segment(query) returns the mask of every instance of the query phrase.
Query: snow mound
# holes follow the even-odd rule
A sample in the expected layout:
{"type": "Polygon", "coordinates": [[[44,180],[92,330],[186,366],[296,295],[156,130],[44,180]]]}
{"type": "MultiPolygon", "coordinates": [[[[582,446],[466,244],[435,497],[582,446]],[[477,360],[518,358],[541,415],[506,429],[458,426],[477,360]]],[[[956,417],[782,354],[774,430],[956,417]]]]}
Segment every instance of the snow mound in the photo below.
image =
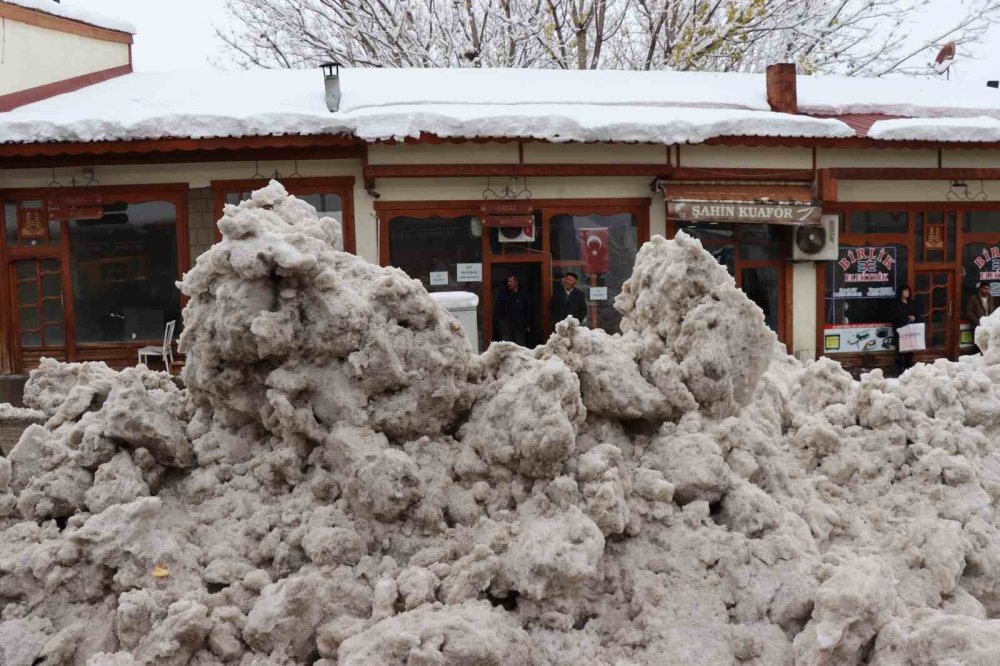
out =
{"type": "Polygon", "coordinates": [[[695,239],[654,239],[640,250],[633,275],[616,301],[624,333],[611,336],[567,320],[536,350],[499,342],[477,357],[468,350],[461,327],[411,278],[334,250],[340,227],[272,183],[238,206],[225,207],[221,242],[200,258],[181,286],[188,296],[182,345],[189,355],[182,382],[140,366],[116,373],[99,364],[41,363],[26,388],[26,402],[48,420],[28,428],[9,457],[0,459],[0,663],[105,666],[212,664],[386,666],[424,664],[509,666],[979,664],[1000,663],[1000,537],[995,504],[1000,495],[1000,314],[985,318],[975,336],[986,357],[916,366],[892,386],[876,371],[855,382],[833,361],[802,364],[782,354],[760,311],[695,239]]]}

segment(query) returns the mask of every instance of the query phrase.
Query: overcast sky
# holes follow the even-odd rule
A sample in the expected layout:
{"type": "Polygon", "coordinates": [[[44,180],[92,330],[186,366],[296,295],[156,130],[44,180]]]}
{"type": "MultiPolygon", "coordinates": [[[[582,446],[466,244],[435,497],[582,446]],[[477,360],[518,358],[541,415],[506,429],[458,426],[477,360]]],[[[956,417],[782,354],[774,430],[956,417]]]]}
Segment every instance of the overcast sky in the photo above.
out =
{"type": "MultiPolygon", "coordinates": [[[[226,61],[212,25],[222,25],[226,23],[225,0],[64,0],[65,4],[88,8],[105,15],[127,20],[136,25],[139,33],[135,36],[134,63],[137,71],[192,69],[205,69],[226,61]]],[[[979,59],[974,59],[960,53],[952,72],[952,77],[965,81],[984,81],[988,79],[1000,79],[1000,26],[994,26],[986,41],[978,50],[979,59]]],[[[946,22],[959,0],[930,0],[930,5],[921,18],[920,28],[930,31],[946,22]]]]}

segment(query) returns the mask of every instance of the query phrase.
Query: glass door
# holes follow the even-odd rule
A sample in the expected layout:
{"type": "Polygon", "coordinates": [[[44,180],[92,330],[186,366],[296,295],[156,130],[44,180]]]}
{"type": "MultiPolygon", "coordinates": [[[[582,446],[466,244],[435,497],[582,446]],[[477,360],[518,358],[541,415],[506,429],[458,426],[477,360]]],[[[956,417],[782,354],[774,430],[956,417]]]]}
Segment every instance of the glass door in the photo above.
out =
{"type": "Polygon", "coordinates": [[[31,258],[14,260],[10,264],[11,283],[13,288],[14,318],[17,345],[22,359],[29,355],[36,360],[44,355],[62,360],[67,359],[64,305],[61,264],[58,259],[39,259],[31,258]]]}
{"type": "Polygon", "coordinates": [[[936,271],[916,271],[915,276],[914,296],[920,309],[921,321],[925,324],[926,334],[926,354],[934,358],[953,355],[953,332],[958,329],[957,321],[954,321],[957,311],[953,303],[953,271],[940,270],[936,271]]]}

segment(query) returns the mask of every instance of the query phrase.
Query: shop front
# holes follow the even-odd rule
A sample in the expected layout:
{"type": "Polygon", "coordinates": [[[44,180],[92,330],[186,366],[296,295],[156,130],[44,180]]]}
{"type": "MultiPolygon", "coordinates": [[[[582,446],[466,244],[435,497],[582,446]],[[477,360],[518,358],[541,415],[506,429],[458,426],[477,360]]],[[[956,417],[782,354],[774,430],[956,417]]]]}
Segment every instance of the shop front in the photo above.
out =
{"type": "Polygon", "coordinates": [[[186,223],[187,185],[160,185],[137,187],[60,187],[0,191],[4,232],[1,249],[4,269],[2,294],[7,335],[3,347],[5,372],[22,373],[34,367],[42,356],[71,361],[103,360],[116,365],[133,364],[137,347],[161,343],[167,321],[180,321],[181,299],[175,284],[190,264],[186,223]]]}
{"type": "Polygon", "coordinates": [[[631,273],[638,249],[649,237],[649,199],[610,199],[520,200],[507,212],[494,201],[415,202],[377,202],[380,264],[396,266],[422,282],[429,291],[469,291],[479,296],[480,349],[501,336],[493,308],[509,277],[515,277],[530,307],[528,346],[543,342],[554,326],[550,313],[550,301],[566,273],[576,273],[587,303],[586,325],[617,333],[621,319],[612,303],[631,273]]]}
{"type": "Polygon", "coordinates": [[[827,204],[826,211],[840,215],[840,241],[837,260],[816,266],[821,328],[818,332],[817,349],[848,367],[870,368],[891,366],[896,354],[893,317],[894,303],[904,286],[910,287],[926,330],[926,351],[916,353],[915,360],[928,362],[973,352],[972,329],[965,315],[965,304],[982,280],[989,283],[994,296],[1000,295],[1000,208],[996,203],[881,203],[827,204]]]}
{"type": "Polygon", "coordinates": [[[715,183],[701,184],[663,183],[667,207],[667,238],[683,232],[700,240],[704,248],[725,267],[736,283],[762,310],[767,324],[784,344],[791,348],[793,314],[792,309],[792,245],[796,227],[819,225],[822,208],[814,202],[812,187],[806,184],[733,184],[715,183]]]}

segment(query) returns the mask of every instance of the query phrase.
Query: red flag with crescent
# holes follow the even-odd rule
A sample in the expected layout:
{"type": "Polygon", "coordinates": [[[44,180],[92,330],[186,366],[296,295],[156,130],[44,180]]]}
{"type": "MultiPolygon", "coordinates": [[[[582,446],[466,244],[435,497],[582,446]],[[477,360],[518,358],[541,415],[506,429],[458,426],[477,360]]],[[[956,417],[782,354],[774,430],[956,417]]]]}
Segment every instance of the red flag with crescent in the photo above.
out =
{"type": "Polygon", "coordinates": [[[609,230],[605,228],[587,228],[578,230],[578,239],[580,244],[581,256],[583,260],[588,274],[600,274],[607,273],[609,269],[609,230]]]}

